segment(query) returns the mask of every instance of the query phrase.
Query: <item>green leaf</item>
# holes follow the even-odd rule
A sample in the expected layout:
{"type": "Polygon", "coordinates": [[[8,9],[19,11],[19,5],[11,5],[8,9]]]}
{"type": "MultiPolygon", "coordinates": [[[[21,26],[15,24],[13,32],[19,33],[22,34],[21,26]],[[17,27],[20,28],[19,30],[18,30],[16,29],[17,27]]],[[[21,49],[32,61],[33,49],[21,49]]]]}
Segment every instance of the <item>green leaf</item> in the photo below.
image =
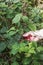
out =
{"type": "Polygon", "coordinates": [[[12,31],[10,30],[15,30],[15,27],[12,27],[8,30],[12,31]]]}
{"type": "Polygon", "coordinates": [[[29,44],[28,42],[29,48],[29,49],[33,47],[33,43],[31,41],[29,44]]]}
{"type": "Polygon", "coordinates": [[[14,31],[15,29],[15,27],[11,27],[7,32],[14,31]]]}
{"type": "Polygon", "coordinates": [[[0,11],[0,15],[3,15],[7,13],[5,12],[0,11]]]}
{"type": "Polygon", "coordinates": [[[25,51],[25,48],[26,44],[24,43],[20,43],[19,48],[19,52],[21,52],[25,51]]]}
{"type": "Polygon", "coordinates": [[[32,49],[28,49],[30,50],[28,51],[31,55],[32,52],[33,54],[36,53],[34,48],[30,48],[32,49]]]}
{"type": "Polygon", "coordinates": [[[0,7],[3,7],[4,8],[9,6],[5,4],[5,2],[1,3],[0,2],[0,7]]]}
{"type": "Polygon", "coordinates": [[[13,18],[12,23],[12,24],[17,23],[19,23],[22,16],[21,12],[20,14],[18,14],[13,18]]]}
{"type": "Polygon", "coordinates": [[[33,65],[40,65],[40,63],[38,61],[34,60],[33,63],[33,65]]]}
{"type": "Polygon", "coordinates": [[[27,16],[23,16],[22,18],[23,22],[28,22],[28,17],[27,16]]]}
{"type": "Polygon", "coordinates": [[[10,31],[8,35],[10,36],[14,35],[15,32],[14,31],[10,31]]]}
{"type": "Polygon", "coordinates": [[[19,49],[19,46],[16,42],[12,47],[11,54],[16,55],[14,54],[18,53],[19,49]]]}
{"type": "Polygon", "coordinates": [[[30,30],[35,31],[36,29],[36,27],[34,23],[30,22],[28,26],[30,30]]]}
{"type": "Polygon", "coordinates": [[[6,48],[6,44],[4,42],[0,42],[0,52],[1,52],[6,48]]]}
{"type": "Polygon", "coordinates": [[[23,62],[23,65],[30,65],[30,63],[32,59],[30,58],[24,58],[22,62],[23,62]]]}
{"type": "Polygon", "coordinates": [[[43,23],[42,24],[41,22],[40,27],[43,28],[43,23]]]}
{"type": "Polygon", "coordinates": [[[25,53],[25,57],[27,57],[27,58],[31,56],[31,53],[25,53]]]}
{"type": "Polygon", "coordinates": [[[19,65],[17,61],[15,61],[10,65],[19,65]]]}
{"type": "Polygon", "coordinates": [[[37,51],[39,52],[43,51],[43,47],[41,46],[39,47],[37,47],[37,51]]]}
{"type": "Polygon", "coordinates": [[[3,26],[0,31],[1,33],[5,33],[7,30],[8,29],[4,26],[3,26]]]}
{"type": "Polygon", "coordinates": [[[8,30],[7,35],[9,37],[15,35],[18,31],[18,30],[14,31],[10,31],[10,33],[8,30]]]}
{"type": "Polygon", "coordinates": [[[40,59],[43,60],[43,54],[40,54],[40,59]]]}
{"type": "Polygon", "coordinates": [[[34,48],[32,47],[37,48],[37,43],[35,42],[31,42],[27,45],[29,45],[29,48],[34,48]]]}
{"type": "Polygon", "coordinates": [[[13,0],[14,3],[16,3],[20,2],[20,0],[13,0]]]}

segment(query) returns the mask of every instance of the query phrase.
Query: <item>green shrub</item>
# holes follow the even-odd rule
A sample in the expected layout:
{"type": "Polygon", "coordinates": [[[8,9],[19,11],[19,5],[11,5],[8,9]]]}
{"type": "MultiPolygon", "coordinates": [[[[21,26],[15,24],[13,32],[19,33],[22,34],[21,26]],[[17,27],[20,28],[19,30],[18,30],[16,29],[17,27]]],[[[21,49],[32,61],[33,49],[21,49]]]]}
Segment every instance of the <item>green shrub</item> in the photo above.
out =
{"type": "Polygon", "coordinates": [[[22,0],[24,1],[20,0],[0,0],[0,65],[43,65],[43,63],[40,61],[43,61],[43,55],[42,50],[43,52],[43,46],[36,45],[38,44],[35,42],[31,42],[24,40],[22,35],[26,32],[30,31],[30,30],[34,31],[38,29],[43,28],[43,14],[41,13],[41,9],[36,8],[38,7],[33,7],[35,6],[34,1],[30,0],[22,0]]]}

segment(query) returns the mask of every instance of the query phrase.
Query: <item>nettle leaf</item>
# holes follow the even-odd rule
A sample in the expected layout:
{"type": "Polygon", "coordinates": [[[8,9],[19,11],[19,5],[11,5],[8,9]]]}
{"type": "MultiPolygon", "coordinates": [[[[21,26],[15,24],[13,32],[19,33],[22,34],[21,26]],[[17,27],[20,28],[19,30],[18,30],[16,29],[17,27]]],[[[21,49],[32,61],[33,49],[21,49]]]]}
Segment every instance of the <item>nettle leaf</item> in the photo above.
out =
{"type": "Polygon", "coordinates": [[[21,12],[20,14],[18,14],[13,18],[12,23],[12,24],[17,23],[19,23],[22,16],[21,12]]]}
{"type": "Polygon", "coordinates": [[[6,48],[6,44],[4,42],[0,42],[0,52],[1,52],[6,48]]]}
{"type": "Polygon", "coordinates": [[[18,53],[19,49],[19,46],[16,42],[12,47],[11,54],[16,55],[14,54],[18,53]]]}
{"type": "Polygon", "coordinates": [[[24,43],[20,43],[19,47],[19,51],[20,53],[24,51],[26,51],[25,48],[26,44],[24,43]]]}
{"type": "Polygon", "coordinates": [[[32,52],[33,54],[36,53],[34,48],[30,48],[32,49],[28,49],[30,50],[28,51],[31,55],[32,52]]]}
{"type": "Polygon", "coordinates": [[[30,22],[28,26],[30,30],[31,30],[35,31],[36,29],[36,25],[35,24],[30,22]]]}
{"type": "Polygon", "coordinates": [[[28,17],[27,16],[23,16],[22,19],[24,22],[28,22],[28,17]]]}
{"type": "Polygon", "coordinates": [[[32,42],[27,45],[29,45],[29,49],[28,53],[30,54],[33,53],[33,54],[37,52],[35,52],[35,48],[37,48],[37,47],[36,43],[32,43],[32,42]]]}
{"type": "Polygon", "coordinates": [[[29,49],[32,48],[37,48],[37,43],[35,42],[30,42],[32,43],[28,43],[29,47],[29,49]]]}
{"type": "Polygon", "coordinates": [[[30,42],[29,44],[28,42],[29,47],[30,48],[28,49],[33,48],[35,47],[35,43],[30,42]]]}

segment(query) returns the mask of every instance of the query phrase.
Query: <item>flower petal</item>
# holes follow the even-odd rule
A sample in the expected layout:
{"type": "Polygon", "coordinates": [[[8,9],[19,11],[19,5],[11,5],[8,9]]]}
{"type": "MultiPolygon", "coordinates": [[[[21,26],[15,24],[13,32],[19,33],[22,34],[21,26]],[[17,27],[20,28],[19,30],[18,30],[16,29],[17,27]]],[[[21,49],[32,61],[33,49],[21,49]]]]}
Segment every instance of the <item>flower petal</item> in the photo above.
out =
{"type": "Polygon", "coordinates": [[[37,41],[41,39],[43,39],[43,29],[40,30],[32,31],[31,31],[24,34],[23,35],[24,39],[28,40],[29,41],[37,41]]]}

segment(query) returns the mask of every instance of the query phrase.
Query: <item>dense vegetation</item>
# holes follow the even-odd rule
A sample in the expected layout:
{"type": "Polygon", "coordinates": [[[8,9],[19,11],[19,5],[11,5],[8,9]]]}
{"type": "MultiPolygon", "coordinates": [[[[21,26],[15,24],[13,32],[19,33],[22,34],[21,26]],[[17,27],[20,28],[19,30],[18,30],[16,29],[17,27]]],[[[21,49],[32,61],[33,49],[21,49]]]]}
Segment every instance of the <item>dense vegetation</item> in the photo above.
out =
{"type": "Polygon", "coordinates": [[[38,4],[37,0],[0,0],[0,65],[43,65],[43,40],[41,40],[37,42],[30,42],[23,39],[23,35],[24,33],[29,31],[32,30],[33,31],[43,28],[43,10],[37,7],[38,5],[38,4]]]}

